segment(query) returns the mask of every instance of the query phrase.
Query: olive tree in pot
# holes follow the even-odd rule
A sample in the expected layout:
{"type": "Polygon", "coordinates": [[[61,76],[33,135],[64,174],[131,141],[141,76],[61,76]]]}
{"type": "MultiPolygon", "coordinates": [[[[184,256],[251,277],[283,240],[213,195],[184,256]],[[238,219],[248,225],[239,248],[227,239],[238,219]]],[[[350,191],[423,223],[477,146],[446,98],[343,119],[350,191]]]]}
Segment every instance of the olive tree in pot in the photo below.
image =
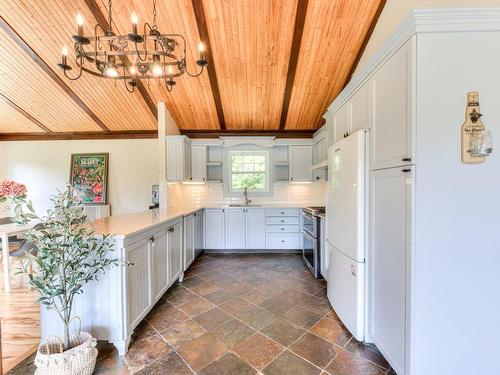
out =
{"type": "Polygon", "coordinates": [[[31,201],[26,200],[26,196],[7,196],[13,204],[16,221],[20,224],[37,223],[35,227],[27,232],[27,241],[33,245],[33,250],[29,251],[22,263],[23,272],[28,276],[30,285],[40,294],[39,302],[47,308],[55,310],[64,325],[64,340],[51,340],[40,345],[35,363],[38,367],[37,374],[93,374],[97,354],[96,341],[89,333],[83,332],[70,333],[70,325],[73,319],[72,310],[75,296],[84,292],[84,285],[97,279],[109,266],[117,264],[117,260],[111,257],[113,242],[109,235],[96,235],[91,229],[84,225],[86,218],[84,207],[78,197],[74,195],[70,186],[50,198],[54,208],[49,209],[44,216],[39,216],[33,208],[31,201]]]}

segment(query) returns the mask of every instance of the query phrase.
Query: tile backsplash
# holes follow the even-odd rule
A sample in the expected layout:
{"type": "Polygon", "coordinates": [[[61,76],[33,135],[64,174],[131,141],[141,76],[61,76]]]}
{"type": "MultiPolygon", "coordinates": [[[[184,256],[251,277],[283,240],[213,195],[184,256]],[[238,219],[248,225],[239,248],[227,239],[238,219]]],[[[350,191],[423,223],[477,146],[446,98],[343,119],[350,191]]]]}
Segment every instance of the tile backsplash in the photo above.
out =
{"type": "MultiPolygon", "coordinates": [[[[178,205],[208,205],[235,204],[243,202],[243,195],[240,197],[225,197],[223,183],[211,183],[200,185],[182,184],[178,183],[168,185],[168,206],[171,207],[178,205]]],[[[285,183],[274,183],[273,192],[272,196],[255,198],[250,196],[252,203],[263,204],[289,204],[312,205],[325,205],[327,182],[316,182],[312,184],[292,184],[284,182],[285,183]]]]}

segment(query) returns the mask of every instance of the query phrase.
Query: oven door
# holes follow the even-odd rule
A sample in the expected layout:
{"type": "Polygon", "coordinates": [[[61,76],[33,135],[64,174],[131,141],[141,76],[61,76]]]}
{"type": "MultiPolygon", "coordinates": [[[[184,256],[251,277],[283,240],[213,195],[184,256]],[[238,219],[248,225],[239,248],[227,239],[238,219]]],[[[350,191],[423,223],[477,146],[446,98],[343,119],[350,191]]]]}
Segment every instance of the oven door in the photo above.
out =
{"type": "Polygon", "coordinates": [[[314,216],[309,212],[305,210],[301,210],[302,220],[302,230],[303,230],[313,237],[316,237],[317,229],[317,218],[314,216]]]}
{"type": "Polygon", "coordinates": [[[312,273],[315,278],[318,278],[320,270],[319,269],[318,246],[318,242],[317,239],[310,235],[307,230],[302,230],[303,240],[303,258],[305,263],[312,273]]]}

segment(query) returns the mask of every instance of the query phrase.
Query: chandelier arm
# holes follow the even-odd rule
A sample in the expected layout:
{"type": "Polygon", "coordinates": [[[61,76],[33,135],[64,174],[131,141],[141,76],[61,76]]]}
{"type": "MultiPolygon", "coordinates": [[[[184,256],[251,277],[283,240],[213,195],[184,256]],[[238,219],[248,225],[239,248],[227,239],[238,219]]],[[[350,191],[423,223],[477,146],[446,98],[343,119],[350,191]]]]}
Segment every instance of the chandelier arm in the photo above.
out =
{"type": "Polygon", "coordinates": [[[67,79],[74,81],[74,80],[78,80],[82,75],[83,67],[82,69],[83,61],[83,57],[80,57],[80,63],[79,65],[77,61],[76,65],[79,67],[79,72],[77,76],[72,78],[67,73],[68,70],[66,69],[64,69],[64,74],[67,79]]]}
{"type": "Polygon", "coordinates": [[[94,28],[95,44],[95,50],[96,52],[102,50],[102,46],[101,41],[98,35],[98,29],[100,28],[104,35],[105,31],[104,28],[98,23],[97,23],[94,28]]]}
{"type": "Polygon", "coordinates": [[[136,55],[140,61],[146,61],[147,57],[147,42],[145,38],[144,45],[145,47],[144,52],[145,50],[144,58],[142,58],[138,49],[137,44],[139,43],[135,42],[135,44],[134,42],[136,55]]]}
{"type": "Polygon", "coordinates": [[[186,64],[185,71],[190,77],[196,77],[200,76],[203,72],[204,70],[204,66],[202,66],[200,71],[197,73],[193,74],[188,71],[187,65],[186,64]]]}

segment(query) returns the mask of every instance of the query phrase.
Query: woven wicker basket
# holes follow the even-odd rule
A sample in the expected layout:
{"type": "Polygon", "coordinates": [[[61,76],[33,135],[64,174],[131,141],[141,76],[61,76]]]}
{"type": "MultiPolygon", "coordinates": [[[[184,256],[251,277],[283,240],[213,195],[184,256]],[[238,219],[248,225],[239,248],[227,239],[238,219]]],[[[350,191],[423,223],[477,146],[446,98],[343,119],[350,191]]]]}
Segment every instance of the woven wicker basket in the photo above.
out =
{"type": "Polygon", "coordinates": [[[63,352],[63,342],[61,338],[55,336],[48,338],[47,342],[39,345],[35,360],[35,364],[37,368],[35,375],[92,375],[94,370],[98,351],[95,347],[97,341],[88,333],[79,331],[70,338],[71,349],[63,352]]]}

